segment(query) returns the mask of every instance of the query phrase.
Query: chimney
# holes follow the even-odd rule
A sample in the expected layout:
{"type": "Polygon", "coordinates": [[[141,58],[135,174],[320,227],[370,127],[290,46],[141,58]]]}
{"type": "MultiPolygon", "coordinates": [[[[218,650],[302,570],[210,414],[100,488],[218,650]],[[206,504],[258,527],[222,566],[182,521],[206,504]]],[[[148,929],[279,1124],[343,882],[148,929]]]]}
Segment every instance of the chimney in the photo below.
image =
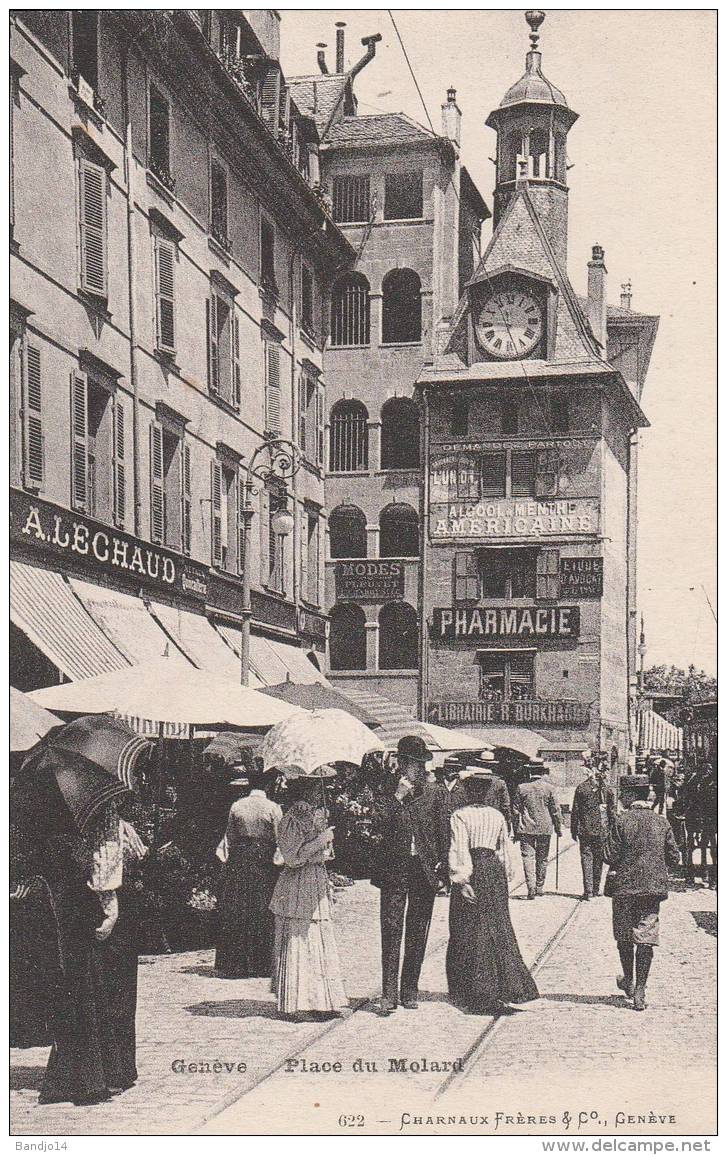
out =
{"type": "Polygon", "coordinates": [[[459,146],[460,142],[461,118],[461,112],[456,101],[456,90],[451,86],[447,91],[447,100],[442,106],[442,135],[452,141],[459,146]]]}
{"type": "Polygon", "coordinates": [[[321,73],[327,75],[329,71],[325,58],[325,52],[327,45],[320,41],[317,45],[317,62],[321,73]]]}
{"type": "Polygon", "coordinates": [[[588,263],[588,297],[587,308],[588,318],[593,334],[605,351],[607,342],[607,317],[606,280],[607,270],[605,264],[605,254],[603,248],[599,245],[594,245],[592,251],[592,259],[588,263]]]}
{"type": "Polygon", "coordinates": [[[340,74],[344,73],[344,36],[345,22],[340,21],[336,23],[336,72],[340,74]]]}
{"type": "Polygon", "coordinates": [[[622,308],[631,311],[632,293],[632,285],[630,280],[621,285],[621,292],[620,303],[622,308]]]}

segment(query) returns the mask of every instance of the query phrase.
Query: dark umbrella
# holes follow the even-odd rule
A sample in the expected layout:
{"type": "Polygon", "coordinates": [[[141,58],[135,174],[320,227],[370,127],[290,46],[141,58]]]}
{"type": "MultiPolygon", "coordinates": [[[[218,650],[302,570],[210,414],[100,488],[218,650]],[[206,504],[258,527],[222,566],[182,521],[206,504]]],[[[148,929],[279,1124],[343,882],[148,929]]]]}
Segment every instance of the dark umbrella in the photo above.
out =
{"type": "Polygon", "coordinates": [[[262,744],[264,735],[222,731],[214,736],[205,747],[203,753],[204,762],[208,762],[215,758],[221,759],[227,767],[238,764],[244,760],[243,752],[247,750],[254,755],[259,749],[262,744]]]}
{"type": "Polygon", "coordinates": [[[308,710],[331,709],[343,710],[371,728],[380,726],[379,720],[354,702],[344,694],[330,687],[326,687],[320,683],[302,684],[291,682],[285,682],[275,685],[262,688],[260,692],[283,700],[308,710]]]}
{"type": "Polygon", "coordinates": [[[79,718],[48,735],[25,761],[21,771],[21,777],[42,776],[44,772],[53,775],[66,806],[79,830],[83,831],[100,808],[106,804],[127,794],[134,786],[134,769],[142,755],[151,749],[151,743],[138,735],[123,721],[108,715],[92,715],[79,718]]]}

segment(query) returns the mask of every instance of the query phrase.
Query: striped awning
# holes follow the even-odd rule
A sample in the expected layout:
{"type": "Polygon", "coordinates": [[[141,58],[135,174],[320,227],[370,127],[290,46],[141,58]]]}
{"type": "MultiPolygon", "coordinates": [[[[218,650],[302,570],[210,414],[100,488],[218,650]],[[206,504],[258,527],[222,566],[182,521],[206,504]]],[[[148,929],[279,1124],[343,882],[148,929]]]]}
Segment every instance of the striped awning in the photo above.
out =
{"type": "Polygon", "coordinates": [[[76,596],[68,580],[61,573],[35,567],[13,560],[10,564],[10,606],[11,620],[66,678],[74,681],[127,667],[131,663],[107,635],[76,596]]]}
{"type": "Polygon", "coordinates": [[[156,602],[151,602],[151,611],[187,658],[198,668],[235,681],[240,681],[240,658],[203,614],[156,602]]]}
{"type": "Polygon", "coordinates": [[[681,727],[675,725],[653,710],[643,709],[638,712],[638,745],[641,750],[648,751],[681,750],[683,734],[681,727]]]}
{"type": "Polygon", "coordinates": [[[362,689],[349,685],[345,680],[335,681],[335,688],[375,718],[382,727],[393,727],[397,725],[406,725],[414,720],[413,712],[402,705],[387,698],[370,689],[362,689]]]}
{"type": "MultiPolygon", "coordinates": [[[[297,646],[253,634],[250,638],[250,686],[254,688],[278,685],[288,680],[302,684],[318,682],[329,685],[326,679],[307,657],[307,651],[297,646]]],[[[239,657],[240,653],[241,635],[238,628],[227,623],[215,622],[214,627],[239,657]]]]}
{"type": "Polygon", "coordinates": [[[114,644],[128,659],[130,664],[142,664],[153,661],[179,649],[150,613],[141,598],[119,591],[96,585],[71,576],[69,580],[71,587],[97,624],[114,644]]]}

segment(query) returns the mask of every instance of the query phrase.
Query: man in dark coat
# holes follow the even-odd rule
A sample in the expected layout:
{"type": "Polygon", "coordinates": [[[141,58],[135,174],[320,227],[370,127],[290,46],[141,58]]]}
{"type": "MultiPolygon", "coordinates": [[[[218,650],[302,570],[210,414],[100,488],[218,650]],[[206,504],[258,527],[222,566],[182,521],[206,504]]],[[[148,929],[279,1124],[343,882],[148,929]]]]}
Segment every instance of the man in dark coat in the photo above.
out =
{"type": "Polygon", "coordinates": [[[512,833],[513,825],[509,791],[503,778],[496,773],[499,765],[491,750],[485,750],[478,754],[464,753],[445,762],[444,770],[450,802],[450,812],[470,804],[460,775],[474,769],[478,770],[481,794],[484,804],[499,810],[505,818],[509,832],[512,833]]]}
{"type": "Polygon", "coordinates": [[[627,809],[614,820],[606,840],[606,858],[615,871],[612,913],[614,934],[623,968],[623,976],[617,980],[618,987],[633,1001],[634,1009],[642,1012],[645,1008],[645,992],[653,955],[653,947],[659,944],[659,904],[668,897],[669,884],[667,867],[680,865],[680,854],[667,818],[650,809],[648,801],[650,788],[648,777],[634,775],[621,778],[621,799],[627,809]]]}
{"type": "Polygon", "coordinates": [[[576,788],[573,800],[570,825],[572,838],[579,843],[584,888],[583,899],[587,900],[600,894],[603,868],[604,843],[608,827],[616,814],[616,803],[615,792],[607,785],[605,768],[586,763],[587,778],[576,788]]]}
{"type": "Polygon", "coordinates": [[[519,839],[527,888],[527,897],[531,900],[543,894],[547,871],[548,856],[553,829],[559,838],[561,834],[561,814],[552,786],[545,776],[546,770],[541,759],[533,759],[528,765],[529,780],[520,783],[515,791],[514,803],[516,838],[519,839]]]}
{"type": "Polygon", "coordinates": [[[446,787],[428,781],[427,762],[433,757],[420,737],[409,735],[399,740],[397,754],[400,778],[393,797],[385,800],[378,809],[378,826],[382,836],[378,859],[370,881],[381,889],[380,908],[383,994],[380,1013],[387,1016],[400,1004],[408,1010],[418,1007],[418,986],[435,898],[439,884],[445,877],[448,856],[450,807],[446,787]],[[405,937],[403,965],[399,976],[402,937],[405,937]]]}

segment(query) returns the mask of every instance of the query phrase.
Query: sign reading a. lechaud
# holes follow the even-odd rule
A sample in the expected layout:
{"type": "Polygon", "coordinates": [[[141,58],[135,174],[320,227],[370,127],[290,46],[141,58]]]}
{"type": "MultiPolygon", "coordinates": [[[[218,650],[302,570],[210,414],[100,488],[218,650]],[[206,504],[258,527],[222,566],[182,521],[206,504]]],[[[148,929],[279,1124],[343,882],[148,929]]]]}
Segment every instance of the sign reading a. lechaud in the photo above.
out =
{"type": "Polygon", "coordinates": [[[549,607],[484,607],[438,608],[433,610],[431,634],[433,639],[536,638],[577,639],[580,631],[580,613],[577,606],[554,606],[549,607]]]}
{"type": "Polygon", "coordinates": [[[336,600],[341,601],[349,600],[382,602],[404,598],[404,564],[399,561],[366,560],[337,561],[335,568],[336,600]]]}
{"type": "Polygon", "coordinates": [[[603,596],[603,557],[561,557],[559,574],[560,592],[560,597],[594,598],[603,596]]]}

